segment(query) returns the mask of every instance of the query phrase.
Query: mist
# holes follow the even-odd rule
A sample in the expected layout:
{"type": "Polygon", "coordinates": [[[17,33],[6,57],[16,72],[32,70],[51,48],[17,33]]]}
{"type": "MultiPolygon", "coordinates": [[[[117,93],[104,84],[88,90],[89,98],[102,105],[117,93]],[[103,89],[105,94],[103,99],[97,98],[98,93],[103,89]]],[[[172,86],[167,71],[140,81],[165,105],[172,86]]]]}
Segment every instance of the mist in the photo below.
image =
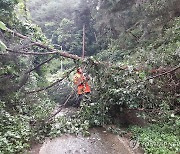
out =
{"type": "Polygon", "coordinates": [[[32,19],[37,23],[41,24],[42,21],[50,21],[57,22],[63,18],[69,18],[72,14],[78,7],[80,3],[80,0],[42,0],[30,0],[27,2],[27,6],[30,12],[32,19]],[[63,12],[67,12],[65,13],[63,12]],[[68,15],[67,13],[68,12],[68,15]]]}

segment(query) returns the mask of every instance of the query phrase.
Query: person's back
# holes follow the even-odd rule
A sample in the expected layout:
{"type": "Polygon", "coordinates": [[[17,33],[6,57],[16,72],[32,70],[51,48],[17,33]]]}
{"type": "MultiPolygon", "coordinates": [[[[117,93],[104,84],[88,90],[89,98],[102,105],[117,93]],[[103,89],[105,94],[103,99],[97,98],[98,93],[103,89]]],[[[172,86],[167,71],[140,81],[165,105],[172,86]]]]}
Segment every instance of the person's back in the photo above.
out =
{"type": "Polygon", "coordinates": [[[74,83],[77,87],[78,101],[78,107],[80,104],[81,99],[82,101],[82,95],[85,94],[90,93],[91,91],[90,87],[88,83],[89,78],[88,78],[84,76],[81,68],[79,68],[78,67],[77,72],[74,77],[74,83]]]}

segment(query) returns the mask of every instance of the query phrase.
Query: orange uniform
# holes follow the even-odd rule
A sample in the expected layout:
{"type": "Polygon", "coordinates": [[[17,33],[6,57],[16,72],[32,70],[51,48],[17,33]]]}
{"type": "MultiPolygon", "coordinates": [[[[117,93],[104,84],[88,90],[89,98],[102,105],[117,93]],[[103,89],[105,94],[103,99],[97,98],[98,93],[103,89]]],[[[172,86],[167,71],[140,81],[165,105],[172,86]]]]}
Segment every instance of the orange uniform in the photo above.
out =
{"type": "Polygon", "coordinates": [[[86,77],[81,73],[77,72],[74,77],[74,84],[77,85],[77,93],[80,95],[86,93],[90,93],[91,91],[90,87],[87,82],[86,79],[86,77]]]}

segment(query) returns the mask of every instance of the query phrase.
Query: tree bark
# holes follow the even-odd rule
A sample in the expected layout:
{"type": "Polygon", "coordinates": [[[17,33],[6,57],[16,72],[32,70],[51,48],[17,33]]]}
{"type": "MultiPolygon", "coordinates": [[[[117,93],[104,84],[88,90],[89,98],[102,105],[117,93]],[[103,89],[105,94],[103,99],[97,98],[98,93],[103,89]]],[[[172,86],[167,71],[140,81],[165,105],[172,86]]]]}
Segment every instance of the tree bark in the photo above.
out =
{"type": "Polygon", "coordinates": [[[47,50],[51,52],[43,52],[45,53],[39,52],[19,52],[9,49],[7,49],[7,51],[19,54],[23,54],[36,55],[43,55],[54,54],[58,54],[63,57],[68,58],[75,60],[82,60],[82,58],[76,55],[70,54],[67,52],[54,49],[50,47],[39,42],[32,41],[29,37],[23,35],[10,29],[7,29],[6,31],[13,34],[13,35],[18,37],[22,39],[26,39],[30,40],[30,41],[32,44],[32,46],[37,46],[47,50]]]}

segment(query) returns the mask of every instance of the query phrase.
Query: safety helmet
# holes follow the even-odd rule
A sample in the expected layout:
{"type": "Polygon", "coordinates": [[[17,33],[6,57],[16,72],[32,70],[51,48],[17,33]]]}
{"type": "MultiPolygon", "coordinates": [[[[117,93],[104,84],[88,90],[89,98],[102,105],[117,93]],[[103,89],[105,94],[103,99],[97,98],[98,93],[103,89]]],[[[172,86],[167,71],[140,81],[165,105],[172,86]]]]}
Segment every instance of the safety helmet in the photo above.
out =
{"type": "Polygon", "coordinates": [[[80,68],[79,66],[77,69],[77,72],[81,72],[79,71],[82,70],[81,66],[80,68]]]}

